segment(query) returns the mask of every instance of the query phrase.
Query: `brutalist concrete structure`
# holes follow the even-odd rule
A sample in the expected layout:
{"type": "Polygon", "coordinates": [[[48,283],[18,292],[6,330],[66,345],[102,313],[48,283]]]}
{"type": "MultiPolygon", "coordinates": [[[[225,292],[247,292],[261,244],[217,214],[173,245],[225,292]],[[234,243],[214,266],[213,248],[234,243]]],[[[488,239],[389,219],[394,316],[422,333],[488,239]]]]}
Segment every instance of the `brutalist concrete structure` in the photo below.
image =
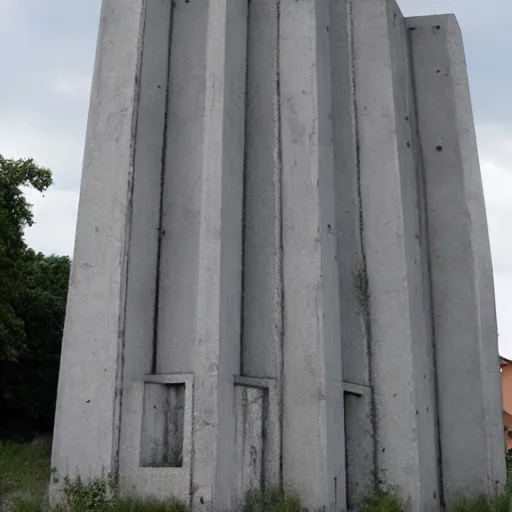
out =
{"type": "MultiPolygon", "coordinates": [[[[404,18],[394,0],[104,0],[91,101],[75,247],[64,337],[52,460],[58,475],[90,477],[116,472],[122,494],[163,499],[174,497],[189,503],[194,511],[234,509],[248,489],[281,485],[299,492],[306,506],[338,511],[353,509],[377,482],[394,487],[414,511],[435,511],[461,494],[493,493],[504,484],[504,448],[492,269],[484,203],[461,34],[454,16],[404,18]]],[[[61,483],[52,483],[52,496],[57,500],[61,483]]]]}

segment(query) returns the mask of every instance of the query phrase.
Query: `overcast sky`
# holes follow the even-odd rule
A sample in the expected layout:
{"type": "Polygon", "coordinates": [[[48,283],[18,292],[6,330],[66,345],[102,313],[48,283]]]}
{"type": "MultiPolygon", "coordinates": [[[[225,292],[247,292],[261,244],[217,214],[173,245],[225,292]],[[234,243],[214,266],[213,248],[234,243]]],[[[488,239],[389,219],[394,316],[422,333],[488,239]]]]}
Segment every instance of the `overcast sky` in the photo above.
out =
{"type": "MultiPolygon", "coordinates": [[[[34,249],[47,253],[72,254],[90,86],[101,0],[0,0],[0,153],[6,157],[33,157],[39,164],[52,168],[55,184],[43,197],[30,193],[30,199],[34,206],[36,225],[27,231],[26,240],[34,249]]],[[[512,68],[509,64],[512,47],[510,24],[512,17],[512,0],[441,0],[437,1],[401,0],[400,5],[406,15],[414,15],[455,12],[462,28],[467,55],[493,254],[501,352],[504,356],[512,358],[512,271],[512,204],[508,199],[512,190],[512,68]]]]}

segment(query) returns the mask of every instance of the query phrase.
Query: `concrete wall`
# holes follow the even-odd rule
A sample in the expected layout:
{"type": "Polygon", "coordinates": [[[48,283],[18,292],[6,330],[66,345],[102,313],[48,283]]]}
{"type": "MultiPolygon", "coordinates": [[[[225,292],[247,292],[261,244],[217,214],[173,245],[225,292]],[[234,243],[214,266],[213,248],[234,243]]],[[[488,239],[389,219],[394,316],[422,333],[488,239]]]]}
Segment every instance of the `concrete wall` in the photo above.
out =
{"type": "Polygon", "coordinates": [[[281,0],[141,1],[104,0],[84,165],[76,244],[64,338],[52,462],[60,475],[101,476],[102,470],[118,472],[121,494],[162,499],[177,497],[198,510],[226,510],[240,505],[246,491],[280,484],[301,494],[305,506],[336,511],[356,509],[375,483],[394,487],[413,510],[436,510],[462,492],[495,492],[504,477],[504,453],[491,261],[465,66],[458,27],[452,17],[404,19],[394,0],[281,0]],[[463,432],[457,427],[461,416],[470,418],[463,432]]]}

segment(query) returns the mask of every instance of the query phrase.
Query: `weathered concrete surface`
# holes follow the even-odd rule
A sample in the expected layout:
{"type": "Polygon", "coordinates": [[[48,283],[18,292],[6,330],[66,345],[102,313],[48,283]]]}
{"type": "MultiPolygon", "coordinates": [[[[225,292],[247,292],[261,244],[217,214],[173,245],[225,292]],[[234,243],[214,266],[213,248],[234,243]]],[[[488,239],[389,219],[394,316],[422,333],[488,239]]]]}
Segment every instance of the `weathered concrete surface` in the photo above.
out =
{"type": "Polygon", "coordinates": [[[64,338],[53,459],[59,475],[91,477],[118,470],[121,494],[162,499],[178,498],[200,511],[226,510],[238,506],[246,490],[280,484],[300,493],[306,506],[336,511],[355,509],[377,480],[396,488],[414,511],[435,510],[462,491],[493,492],[504,477],[495,317],[489,244],[460,34],[452,17],[404,20],[394,0],[282,0],[138,1],[104,0],[91,107],[76,242],[64,338]],[[457,426],[461,416],[472,419],[462,432],[457,426]]]}
{"type": "MultiPolygon", "coordinates": [[[[176,374],[174,375],[147,375],[140,381],[132,383],[129,388],[129,394],[123,398],[123,421],[127,418],[131,420],[122,424],[122,438],[125,443],[121,445],[119,482],[122,495],[141,498],[164,499],[172,499],[179,498],[186,502],[190,492],[190,477],[192,469],[192,422],[193,374],[176,374]],[[181,452],[181,464],[177,467],[168,463],[148,464],[144,458],[143,445],[151,441],[151,432],[158,433],[161,441],[162,430],[155,431],[156,426],[164,426],[157,416],[151,417],[151,410],[145,410],[149,397],[148,388],[156,387],[160,389],[177,384],[185,386],[184,401],[184,408],[182,412],[182,431],[179,435],[182,439],[181,452]]],[[[160,451],[164,451],[165,447],[161,442],[155,442],[152,447],[160,451]]]]}
{"type": "MultiPolygon", "coordinates": [[[[189,495],[190,481],[186,455],[183,470],[173,470],[172,485],[164,483],[170,481],[168,469],[140,468],[140,450],[144,385],[146,375],[153,373],[156,359],[154,328],[155,324],[160,231],[162,169],[162,160],[165,148],[164,139],[168,91],[170,30],[171,26],[171,6],[169,2],[160,1],[146,3],[138,108],[136,131],[130,237],[126,300],[126,315],[124,327],[124,338],[121,425],[119,453],[119,482],[122,493],[141,496],[149,495],[163,497],[189,495]],[[164,477],[158,477],[158,473],[164,473],[164,477]]],[[[185,429],[185,439],[190,430],[185,429]]]]}
{"type": "Polygon", "coordinates": [[[406,20],[410,32],[418,114],[418,122],[426,186],[436,355],[443,484],[445,499],[449,505],[461,494],[468,496],[484,493],[492,493],[502,488],[505,476],[503,431],[493,276],[487,223],[462,37],[455,16],[433,16],[406,20]],[[464,417],[464,428],[456,427],[464,417]]]}
{"type": "Polygon", "coordinates": [[[375,450],[375,426],[370,387],[368,332],[368,312],[361,300],[361,278],[364,274],[365,262],[361,236],[362,232],[361,201],[359,186],[357,128],[356,123],[353,38],[353,20],[351,4],[335,0],[331,0],[329,29],[330,41],[333,136],[335,177],[334,184],[336,207],[336,232],[338,256],[337,261],[339,278],[342,367],[344,386],[344,413],[345,431],[347,506],[356,510],[371,490],[374,480],[375,450]]]}
{"type": "Polygon", "coordinates": [[[369,304],[371,328],[370,352],[376,428],[376,460],[378,478],[390,485],[395,486],[414,510],[435,510],[439,505],[440,495],[436,448],[435,399],[432,379],[433,358],[428,346],[433,342],[429,320],[428,281],[424,276],[428,269],[421,249],[426,237],[421,230],[421,213],[418,186],[418,156],[415,152],[414,109],[408,54],[408,41],[403,17],[394,0],[352,1],[355,94],[357,114],[357,133],[363,225],[363,240],[366,259],[366,273],[359,281],[368,280],[368,288],[359,292],[369,304]]]}
{"type": "Polygon", "coordinates": [[[265,389],[243,386],[236,386],[235,398],[236,402],[236,432],[235,437],[236,465],[242,469],[236,477],[235,486],[239,488],[235,494],[243,498],[249,490],[262,488],[264,476],[264,427],[265,389]]]}
{"type": "MultiPolygon", "coordinates": [[[[89,115],[79,209],[62,350],[52,457],[52,465],[60,477],[79,474],[86,478],[115,470],[118,444],[120,393],[120,360],[122,356],[129,212],[133,172],[135,119],[137,103],[139,67],[143,20],[143,0],[137,0],[127,3],[114,0],[105,0],[102,9],[89,115]]],[[[53,485],[51,494],[54,499],[59,485],[53,485]]]]}
{"type": "Polygon", "coordinates": [[[233,441],[235,433],[234,396],[234,377],[240,369],[241,272],[242,268],[242,225],[245,97],[246,73],[247,3],[243,1],[214,0],[209,3],[209,18],[206,51],[206,91],[204,115],[202,194],[199,240],[197,313],[197,336],[194,347],[194,424],[193,428],[194,450],[192,483],[193,489],[192,506],[199,510],[207,510],[213,506],[218,509],[225,509],[231,506],[231,483],[238,470],[233,463],[233,441]]]}
{"type": "Polygon", "coordinates": [[[280,378],[282,362],[282,250],[281,179],[279,94],[278,89],[278,19],[277,12],[278,0],[262,0],[258,2],[250,2],[247,67],[247,93],[244,201],[244,236],[242,366],[242,374],[246,376],[280,378]]]}
{"type": "Polygon", "coordinates": [[[297,2],[293,0],[282,0],[280,6],[280,89],[282,153],[282,204],[283,286],[285,301],[283,352],[284,367],[283,406],[283,483],[300,491],[304,498],[304,506],[314,509],[323,505],[332,510],[345,509],[345,464],[341,343],[339,315],[339,281],[337,265],[337,254],[332,117],[331,64],[329,33],[329,3],[321,1],[297,2]]]}

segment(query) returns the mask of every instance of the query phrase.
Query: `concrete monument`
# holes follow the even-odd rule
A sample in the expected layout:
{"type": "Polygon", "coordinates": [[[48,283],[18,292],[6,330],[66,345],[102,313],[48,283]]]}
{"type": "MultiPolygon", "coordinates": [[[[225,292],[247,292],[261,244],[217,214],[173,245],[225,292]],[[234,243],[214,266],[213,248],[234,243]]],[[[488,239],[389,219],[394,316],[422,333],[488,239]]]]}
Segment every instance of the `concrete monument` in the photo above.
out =
{"type": "MultiPolygon", "coordinates": [[[[234,508],[248,490],[281,485],[299,492],[306,506],[336,511],[354,509],[377,482],[394,487],[414,511],[434,511],[461,495],[496,492],[504,483],[504,447],[492,268],[485,210],[461,33],[453,15],[404,18],[394,0],[104,0],[92,91],[74,255],[64,335],[52,459],[58,475],[92,478],[113,471],[123,495],[184,500],[195,510],[223,511],[234,508]]],[[[52,484],[52,497],[58,499],[61,484],[52,484]]]]}

